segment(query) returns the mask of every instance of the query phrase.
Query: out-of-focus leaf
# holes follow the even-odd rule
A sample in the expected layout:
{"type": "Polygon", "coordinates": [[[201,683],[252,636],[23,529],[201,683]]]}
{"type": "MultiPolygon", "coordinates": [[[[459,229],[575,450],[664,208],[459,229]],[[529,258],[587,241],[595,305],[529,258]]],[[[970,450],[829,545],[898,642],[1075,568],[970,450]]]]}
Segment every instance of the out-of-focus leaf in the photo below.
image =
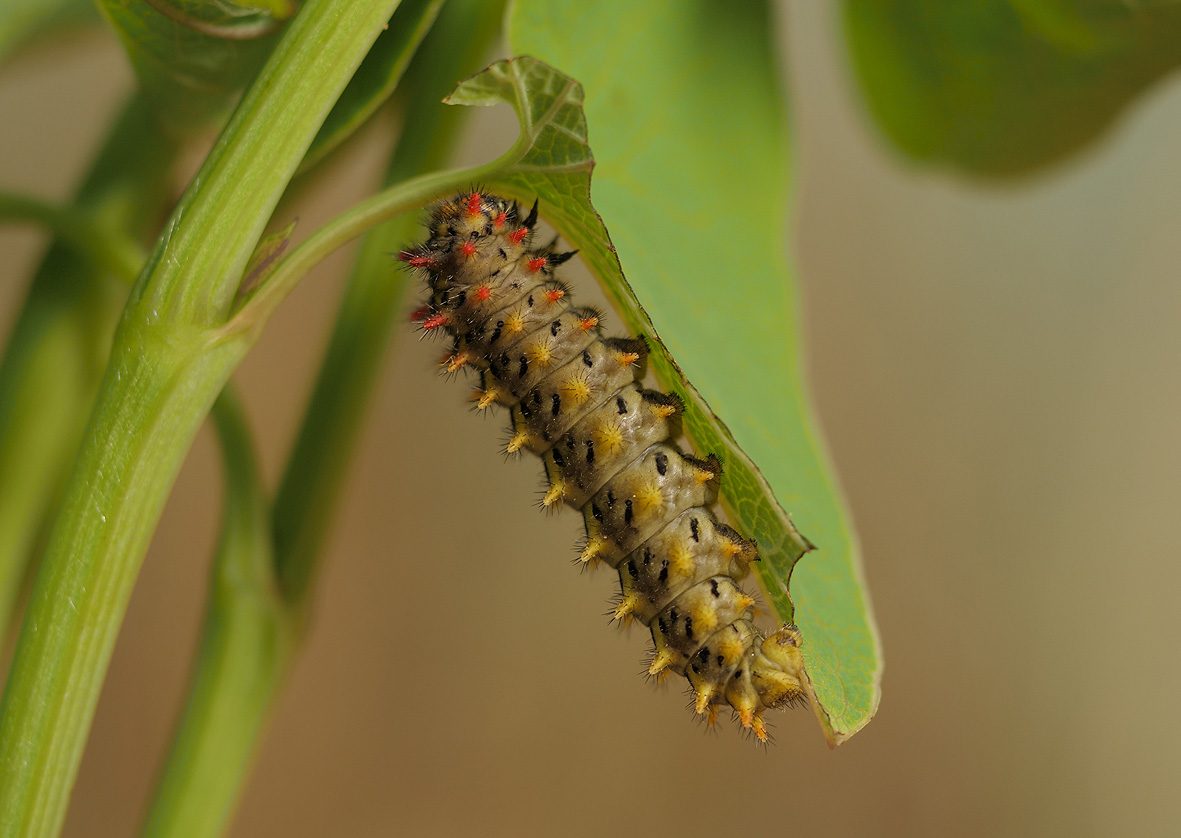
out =
{"type": "Polygon", "coordinates": [[[355,131],[386,101],[397,85],[419,45],[435,21],[444,0],[405,0],[399,6],[388,27],[377,40],[326,119],[301,166],[301,172],[311,168],[355,131]]]}
{"type": "Polygon", "coordinates": [[[1168,0],[845,0],[845,28],[857,75],[872,114],[888,138],[907,155],[926,163],[947,164],[973,173],[998,176],[1020,174],[1061,159],[1099,137],[1142,91],[1181,63],[1181,3],[1168,0]]]}
{"type": "Polygon", "coordinates": [[[101,9],[116,30],[133,65],[142,88],[164,122],[181,133],[188,133],[224,111],[238,92],[252,79],[273,47],[281,28],[281,21],[259,9],[217,0],[99,0],[101,9]]]}
{"type": "Polygon", "coordinates": [[[275,19],[284,20],[292,16],[298,8],[298,0],[232,0],[232,5],[247,10],[265,12],[275,19]]]}
{"type": "Polygon", "coordinates": [[[59,30],[97,22],[93,1],[89,0],[4,0],[0,5],[0,61],[35,40],[59,30]]]}
{"type": "MultiPolygon", "coordinates": [[[[576,245],[624,314],[629,328],[660,335],[672,356],[658,346],[651,360],[661,382],[687,399],[686,431],[699,450],[717,452],[724,460],[723,500],[738,525],[760,543],[762,585],[779,618],[799,624],[818,717],[830,742],[844,741],[868,722],[878,705],[881,658],[876,632],[860,574],[858,550],[811,414],[802,377],[795,286],[784,255],[789,188],[786,129],[765,4],[745,3],[723,7],[707,2],[586,3],[516,0],[508,21],[513,51],[544,57],[583,81],[595,155],[594,204],[611,223],[611,240],[585,200],[587,158],[577,181],[564,170],[514,186],[539,193],[546,216],[576,245]],[[806,545],[784,510],[819,549],[796,564],[806,545]],[[613,248],[628,272],[625,284],[613,248]]],[[[526,84],[533,122],[552,106],[557,80],[531,78],[518,61],[514,85],[526,84]]],[[[574,123],[574,108],[555,110],[553,140],[538,145],[538,154],[574,144],[583,125],[574,123]]],[[[504,97],[512,86],[503,80],[494,93],[504,97]]]]}

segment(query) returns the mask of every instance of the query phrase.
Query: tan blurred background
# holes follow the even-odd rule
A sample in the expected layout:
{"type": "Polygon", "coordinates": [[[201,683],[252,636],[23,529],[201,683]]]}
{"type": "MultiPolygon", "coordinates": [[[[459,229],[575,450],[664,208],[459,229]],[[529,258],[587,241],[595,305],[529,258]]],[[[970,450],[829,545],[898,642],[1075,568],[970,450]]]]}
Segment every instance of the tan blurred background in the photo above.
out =
{"type": "MultiPolygon", "coordinates": [[[[856,100],[831,3],[794,3],[781,35],[788,50],[801,186],[793,238],[806,302],[808,352],[819,409],[859,530],[887,659],[880,716],[845,748],[829,753],[806,711],[776,719],[777,745],[764,753],[727,728],[712,736],[694,727],[678,690],[653,691],[636,675],[645,643],[607,628],[608,574],[583,578],[567,562],[579,525],[573,513],[548,520],[533,511],[537,464],[501,465],[499,422],[477,422],[462,408],[463,390],[433,375],[434,348],[401,331],[378,392],[320,586],[315,629],[278,706],[232,832],[236,836],[529,835],[1167,835],[1181,832],[1176,595],[1181,587],[1181,383],[1181,242],[1179,238],[1181,77],[1150,90],[1098,147],[1045,176],[1001,189],[907,167],[879,142],[856,100]]],[[[74,837],[132,834],[184,690],[218,515],[218,466],[210,435],[204,430],[181,475],[137,587],[100,706],[65,833],[74,837]]],[[[0,185],[64,200],[131,78],[112,40],[95,35],[23,56],[0,73],[0,185]]],[[[352,254],[342,252],[321,267],[282,310],[238,376],[272,479],[286,450],[352,254]]],[[[381,151],[371,142],[327,177],[332,188],[291,209],[306,229],[371,189],[381,151]]],[[[36,232],[0,230],[0,333],[6,333],[44,241],[36,232]]],[[[475,136],[464,155],[485,157],[475,136]]]]}

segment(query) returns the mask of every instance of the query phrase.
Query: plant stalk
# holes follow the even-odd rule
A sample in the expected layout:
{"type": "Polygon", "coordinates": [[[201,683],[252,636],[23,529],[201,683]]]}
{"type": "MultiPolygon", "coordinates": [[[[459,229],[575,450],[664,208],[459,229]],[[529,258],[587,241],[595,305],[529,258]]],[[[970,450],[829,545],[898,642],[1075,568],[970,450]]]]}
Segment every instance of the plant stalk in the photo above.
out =
{"type": "Polygon", "coordinates": [[[159,223],[167,196],[168,181],[180,146],[160,129],[145,101],[136,95],[126,104],[79,190],[71,214],[86,231],[81,241],[53,240],[35,275],[0,362],[0,633],[11,627],[17,598],[35,540],[60,489],[93,403],[127,286],[142,265],[143,257],[131,255],[131,247],[159,223]],[[105,257],[90,250],[93,230],[110,230],[126,243],[105,257]]]}
{"type": "Polygon", "coordinates": [[[236,293],[243,270],[269,216],[325,116],[396,6],[396,0],[353,3],[342,0],[308,0],[249,90],[174,213],[129,300],[116,335],[107,371],[33,590],[0,712],[0,835],[49,836],[59,831],[116,635],[149,540],[179,466],[204,415],[251,343],[248,336],[219,339],[217,333],[236,293]]]}
{"type": "Polygon", "coordinates": [[[213,416],[222,452],[225,485],[221,535],[212,571],[209,602],[187,703],[143,832],[144,836],[215,836],[224,833],[251,762],[257,734],[288,664],[292,647],[291,622],[274,583],[270,529],[270,509],[263,492],[250,435],[236,399],[228,386],[214,405],[213,416]]]}
{"type": "MultiPolygon", "coordinates": [[[[286,601],[297,612],[306,610],[327,535],[334,517],[365,413],[385,355],[391,329],[402,312],[400,305],[406,290],[407,273],[393,265],[391,257],[417,235],[421,204],[372,228],[362,244],[339,309],[333,332],[277,493],[273,512],[276,573],[286,601]]],[[[477,71],[498,30],[504,3],[485,0],[449,0],[405,76],[404,128],[384,178],[387,188],[440,167],[450,158],[467,109],[441,106],[439,101],[450,92],[454,81],[477,71]]]]}
{"type": "MultiPolygon", "coordinates": [[[[413,234],[419,215],[413,211],[382,223],[365,238],[339,310],[335,327],[271,515],[261,524],[257,516],[229,515],[234,508],[257,508],[260,490],[248,491],[243,466],[233,462],[245,444],[241,426],[219,405],[216,410],[227,460],[227,497],[222,539],[214,571],[214,584],[187,703],[146,820],[147,838],[220,835],[237,798],[266,716],[302,634],[319,556],[339,499],[369,397],[377,377],[406,282],[390,258],[413,234]],[[235,587],[221,582],[234,569],[251,583],[235,587]],[[260,529],[245,536],[245,523],[260,529]],[[264,580],[259,565],[266,562],[268,577],[264,580]],[[243,551],[254,544],[253,556],[243,551]]],[[[501,4],[475,0],[450,0],[416,57],[403,83],[410,91],[404,115],[404,129],[385,179],[391,184],[442,164],[450,153],[465,110],[439,106],[453,79],[474,70],[496,31],[501,4]]]]}

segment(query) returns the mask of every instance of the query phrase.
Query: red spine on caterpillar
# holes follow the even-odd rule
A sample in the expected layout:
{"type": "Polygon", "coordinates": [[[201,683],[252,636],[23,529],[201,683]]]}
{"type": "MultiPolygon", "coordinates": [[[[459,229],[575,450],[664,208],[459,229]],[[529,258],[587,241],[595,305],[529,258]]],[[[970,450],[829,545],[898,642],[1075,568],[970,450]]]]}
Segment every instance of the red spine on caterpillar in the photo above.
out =
{"type": "Polygon", "coordinates": [[[719,709],[729,707],[741,725],[761,741],[768,740],[764,711],[805,699],[801,636],[791,624],[764,636],[753,623],[754,600],[738,584],[758,558],[756,544],[716,518],[713,510],[723,467],[717,457],[695,458],[675,445],[683,406],[677,396],[647,390],[640,384],[649,348],[643,339],[603,338],[599,311],[571,306],[567,288],[553,277],[553,269],[574,254],[529,248],[530,235],[537,221],[537,203],[523,220],[515,202],[474,191],[439,203],[431,211],[429,240],[401,257],[412,267],[425,270],[430,299],[415,317],[424,331],[446,332],[455,343],[443,363],[448,372],[474,368],[482,378],[476,397],[479,410],[498,404],[510,410],[512,431],[505,453],[528,450],[542,457],[549,485],[540,504],[547,509],[565,503],[583,512],[587,536],[580,561],[606,563],[618,571],[621,590],[611,616],[616,621],[639,621],[651,630],[653,647],[647,671],[654,678],[672,672],[688,678],[695,712],[712,722],[719,709]]]}

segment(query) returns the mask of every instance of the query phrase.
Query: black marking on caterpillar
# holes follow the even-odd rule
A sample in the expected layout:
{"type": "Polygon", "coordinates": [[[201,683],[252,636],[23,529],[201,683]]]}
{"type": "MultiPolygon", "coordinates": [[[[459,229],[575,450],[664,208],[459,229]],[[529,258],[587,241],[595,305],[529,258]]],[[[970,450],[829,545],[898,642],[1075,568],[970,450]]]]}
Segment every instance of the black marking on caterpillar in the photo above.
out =
{"type": "Polygon", "coordinates": [[[720,707],[731,706],[741,725],[766,742],[765,710],[801,701],[805,696],[800,634],[789,624],[764,637],[752,622],[753,599],[737,584],[758,557],[756,544],[713,516],[722,466],[716,455],[697,459],[676,447],[683,404],[676,395],[653,392],[640,385],[649,348],[644,338],[603,338],[598,311],[570,306],[570,291],[552,272],[574,254],[554,252],[556,241],[531,249],[538,212],[537,202],[523,219],[515,202],[473,191],[439,203],[431,210],[428,241],[400,255],[409,266],[424,271],[431,298],[414,316],[424,332],[447,333],[454,343],[444,365],[448,373],[467,368],[479,371],[478,411],[498,404],[511,410],[512,430],[505,453],[529,450],[542,458],[549,485],[540,504],[549,510],[564,502],[582,511],[588,535],[579,560],[606,563],[618,571],[621,589],[612,614],[616,621],[637,620],[651,629],[654,646],[647,672],[653,678],[674,671],[689,679],[695,712],[713,722],[720,707]]]}

